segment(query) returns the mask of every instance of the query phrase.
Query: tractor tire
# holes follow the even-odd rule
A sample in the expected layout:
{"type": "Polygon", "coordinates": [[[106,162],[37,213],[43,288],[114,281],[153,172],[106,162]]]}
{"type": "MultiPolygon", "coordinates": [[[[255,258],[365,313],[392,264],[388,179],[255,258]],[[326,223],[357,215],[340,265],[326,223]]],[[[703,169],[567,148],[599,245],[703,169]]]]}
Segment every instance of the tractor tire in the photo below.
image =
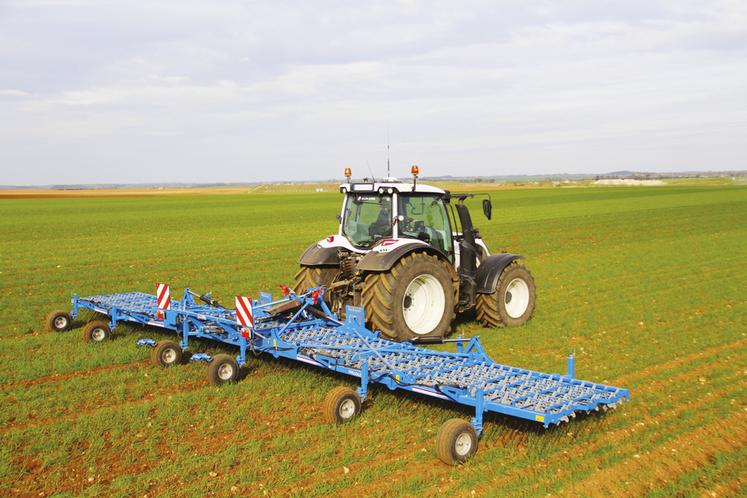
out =
{"type": "Polygon", "coordinates": [[[526,323],[531,318],[535,308],[536,296],[536,289],[534,280],[531,274],[524,266],[514,262],[504,269],[498,281],[494,292],[487,294],[476,294],[476,318],[485,327],[519,326],[526,323]]]}
{"type": "Polygon", "coordinates": [[[293,291],[297,294],[301,294],[309,289],[321,286],[327,286],[332,283],[339,270],[335,267],[331,267],[301,266],[300,270],[296,273],[293,287],[293,291]]]}
{"type": "Polygon", "coordinates": [[[362,301],[365,311],[369,328],[380,331],[390,338],[401,341],[406,340],[444,337],[450,332],[452,322],[455,317],[455,306],[458,291],[447,263],[434,256],[422,252],[408,254],[399,260],[389,271],[369,274],[365,277],[362,295],[362,301]]]}
{"type": "Polygon", "coordinates": [[[67,312],[63,310],[56,310],[48,314],[45,321],[47,328],[51,331],[61,332],[69,330],[71,328],[73,321],[71,315],[67,312]]]}
{"type": "Polygon", "coordinates": [[[470,458],[476,453],[478,446],[478,439],[476,431],[470,423],[458,418],[454,418],[446,421],[439,429],[436,438],[436,454],[441,461],[448,465],[455,465],[463,463],[470,458]]]}

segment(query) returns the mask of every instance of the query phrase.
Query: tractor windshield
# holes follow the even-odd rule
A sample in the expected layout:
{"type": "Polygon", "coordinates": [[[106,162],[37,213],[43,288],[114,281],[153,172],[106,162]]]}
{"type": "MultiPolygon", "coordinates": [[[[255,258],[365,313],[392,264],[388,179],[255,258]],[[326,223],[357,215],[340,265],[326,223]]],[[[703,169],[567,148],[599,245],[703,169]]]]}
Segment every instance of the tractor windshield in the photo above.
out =
{"type": "Polygon", "coordinates": [[[342,232],[355,247],[370,247],[375,241],[392,236],[392,197],[367,194],[352,194],[348,196],[343,222],[342,232]]]}

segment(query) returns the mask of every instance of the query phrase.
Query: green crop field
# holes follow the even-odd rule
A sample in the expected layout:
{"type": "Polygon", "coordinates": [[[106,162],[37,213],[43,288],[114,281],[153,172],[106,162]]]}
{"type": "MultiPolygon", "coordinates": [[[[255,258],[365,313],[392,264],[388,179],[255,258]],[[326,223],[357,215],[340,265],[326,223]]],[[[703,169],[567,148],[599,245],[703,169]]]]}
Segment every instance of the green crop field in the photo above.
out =
{"type": "MultiPolygon", "coordinates": [[[[325,424],[319,407],[328,389],[352,380],[269,358],[252,358],[240,383],[218,389],[207,385],[204,363],[159,370],[148,364],[149,350],[133,345],[137,337],[166,337],[157,331],[120,326],[109,343],[82,343],[80,326],[66,333],[47,332],[40,324],[49,310],[68,307],[73,291],[84,295],[139,290],[153,293],[156,282],[170,282],[174,299],[185,286],[230,302],[235,294],[256,294],[291,282],[302,249],[334,231],[340,198],[336,193],[254,193],[0,199],[0,495],[152,496],[161,495],[479,495],[733,495],[744,493],[747,471],[747,191],[746,185],[607,188],[547,188],[493,190],[494,216],[489,223],[475,210],[474,217],[491,249],[520,252],[537,280],[538,296],[536,316],[525,328],[486,330],[467,317],[458,321],[456,334],[480,335],[489,354],[501,363],[550,372],[565,372],[565,356],[575,351],[577,377],[631,389],[631,401],[608,413],[587,415],[550,429],[489,415],[477,455],[463,467],[450,468],[436,460],[432,441],[441,422],[471,414],[452,405],[376,388],[360,417],[344,427],[325,424]]],[[[204,342],[196,349],[216,353],[222,348],[204,342]]]]}

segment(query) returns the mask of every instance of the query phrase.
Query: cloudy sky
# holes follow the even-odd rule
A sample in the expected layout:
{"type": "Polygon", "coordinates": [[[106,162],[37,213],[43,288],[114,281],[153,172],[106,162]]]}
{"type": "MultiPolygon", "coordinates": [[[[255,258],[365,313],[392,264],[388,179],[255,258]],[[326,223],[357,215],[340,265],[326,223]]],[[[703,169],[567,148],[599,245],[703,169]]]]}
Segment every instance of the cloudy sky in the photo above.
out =
{"type": "Polygon", "coordinates": [[[747,1],[700,1],[424,2],[290,2],[210,1],[0,0],[0,184],[193,181],[255,181],[335,178],[349,165],[361,176],[385,172],[387,132],[391,143],[393,174],[404,174],[417,162],[425,175],[492,175],[639,170],[747,169],[747,1]]]}

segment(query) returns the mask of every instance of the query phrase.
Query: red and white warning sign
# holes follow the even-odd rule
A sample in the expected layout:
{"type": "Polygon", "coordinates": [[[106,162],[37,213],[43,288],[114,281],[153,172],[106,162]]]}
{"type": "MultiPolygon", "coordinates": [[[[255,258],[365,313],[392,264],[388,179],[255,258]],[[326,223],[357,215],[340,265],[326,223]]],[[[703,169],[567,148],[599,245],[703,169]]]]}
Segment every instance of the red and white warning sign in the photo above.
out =
{"type": "Polygon", "coordinates": [[[170,289],[169,285],[160,283],[157,286],[157,290],[156,294],[157,298],[157,305],[159,309],[164,310],[170,309],[170,289]]]}
{"type": "Polygon", "coordinates": [[[236,314],[238,323],[245,327],[253,328],[253,318],[252,303],[250,297],[240,296],[235,297],[236,314]]]}

